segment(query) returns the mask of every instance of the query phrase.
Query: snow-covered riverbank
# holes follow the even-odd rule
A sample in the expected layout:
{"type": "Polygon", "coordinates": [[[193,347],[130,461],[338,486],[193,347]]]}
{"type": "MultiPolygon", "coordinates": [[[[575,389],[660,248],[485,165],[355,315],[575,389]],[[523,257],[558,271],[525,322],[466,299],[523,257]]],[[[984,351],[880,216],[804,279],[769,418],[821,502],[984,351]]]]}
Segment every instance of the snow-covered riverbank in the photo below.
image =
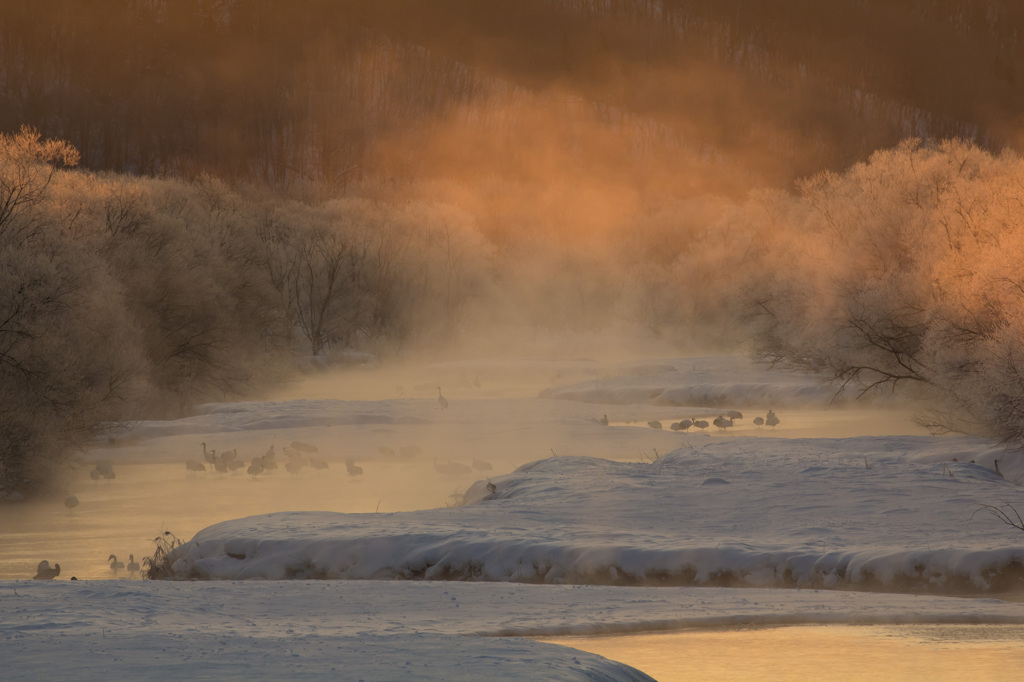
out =
{"type": "Polygon", "coordinates": [[[126,678],[139,676],[180,679],[306,679],[423,680],[452,679],[637,680],[646,678],[627,667],[592,655],[520,637],[823,623],[1024,623],[1024,605],[996,600],[805,590],[742,590],[718,588],[640,588],[389,581],[156,582],[88,581],[46,583],[7,581],[0,583],[0,650],[3,654],[5,680],[126,678]]]}
{"type": "Polygon", "coordinates": [[[821,623],[1024,623],[1020,601],[939,596],[944,593],[1002,596],[1023,587],[1024,535],[984,512],[983,505],[1024,507],[1024,460],[983,438],[922,436],[901,406],[827,410],[829,395],[811,379],[788,374],[772,389],[769,374],[739,358],[685,359],[599,367],[575,360],[564,373],[545,363],[553,383],[532,399],[490,386],[486,369],[461,363],[432,367],[399,397],[364,401],[330,396],[211,406],[184,420],[142,423],[83,455],[79,479],[70,485],[81,505],[33,516],[59,543],[27,549],[16,529],[0,529],[0,544],[30,553],[7,562],[15,576],[30,577],[38,558],[63,563],[64,571],[55,583],[0,580],[0,653],[8,679],[158,675],[187,678],[306,679],[643,679],[639,673],[604,658],[516,637],[821,623]],[[105,544],[112,528],[130,521],[152,527],[130,547],[152,547],[151,537],[168,527],[188,541],[173,557],[176,576],[204,581],[64,580],[113,574],[102,561],[112,546],[72,547],[74,535],[105,523],[105,544]],[[302,462],[296,470],[187,472],[186,460],[203,460],[202,450],[233,451],[248,463],[274,445],[280,462],[302,462]],[[727,427],[673,431],[673,421],[714,418],[731,410],[744,413],[727,427]],[[110,462],[122,476],[98,484],[87,473],[98,460],[110,462]],[[771,407],[782,421],[774,430],[753,423],[771,407]],[[446,410],[437,402],[439,384],[450,402],[446,410]]]}

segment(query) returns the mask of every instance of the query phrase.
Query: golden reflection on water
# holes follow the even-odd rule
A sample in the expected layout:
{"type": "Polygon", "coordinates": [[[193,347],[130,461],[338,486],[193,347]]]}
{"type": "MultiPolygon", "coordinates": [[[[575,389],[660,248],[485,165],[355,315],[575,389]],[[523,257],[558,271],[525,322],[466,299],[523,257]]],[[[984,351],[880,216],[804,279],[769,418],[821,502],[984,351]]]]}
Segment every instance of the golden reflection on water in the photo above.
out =
{"type": "Polygon", "coordinates": [[[822,681],[877,680],[909,681],[966,680],[973,682],[1024,679],[1024,625],[922,625],[874,626],[829,625],[825,626],[800,626],[732,631],[695,631],[617,636],[567,637],[542,640],[578,649],[631,665],[662,682],[739,680],[760,682],[806,680],[822,681]]]}
{"type": "Polygon", "coordinates": [[[327,470],[318,471],[307,467],[295,476],[280,470],[254,479],[243,472],[188,474],[183,464],[115,464],[116,480],[92,482],[85,472],[70,490],[81,503],[71,511],[64,507],[63,496],[0,507],[0,580],[32,578],[41,559],[62,565],[60,579],[82,579],[139,578],[122,570],[114,574],[106,560],[111,553],[127,565],[131,553],[137,562],[154,551],[153,538],[168,530],[184,541],[213,523],[259,514],[283,511],[331,511],[353,513],[393,512],[444,506],[446,495],[458,484],[465,488],[467,479],[450,480],[435,474],[431,462],[366,464],[364,474],[355,479],[347,474],[344,463],[332,462],[327,470]]]}

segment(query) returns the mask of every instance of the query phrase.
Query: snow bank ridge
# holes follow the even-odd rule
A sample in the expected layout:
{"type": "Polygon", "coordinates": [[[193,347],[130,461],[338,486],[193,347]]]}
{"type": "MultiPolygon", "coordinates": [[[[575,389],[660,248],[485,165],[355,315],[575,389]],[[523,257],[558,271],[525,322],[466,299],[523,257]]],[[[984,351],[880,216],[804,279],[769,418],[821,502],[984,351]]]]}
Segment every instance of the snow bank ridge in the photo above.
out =
{"type": "Polygon", "coordinates": [[[466,493],[467,507],[395,514],[281,513],[229,521],[209,527],[171,555],[173,576],[182,579],[374,579],[487,581],[556,584],[823,588],[903,592],[992,593],[1024,588],[1024,550],[1002,524],[970,517],[981,501],[1020,490],[980,465],[964,465],[952,479],[944,469],[945,452],[960,451],[967,441],[910,437],[790,440],[735,439],[675,452],[653,463],[624,463],[584,457],[551,458],[526,464],[509,475],[476,482],[466,493]],[[729,482],[729,495],[722,495],[722,486],[702,485],[711,477],[729,482]],[[916,489],[911,503],[907,490],[916,489]]]}
{"type": "Polygon", "coordinates": [[[906,592],[957,593],[1006,592],[1024,586],[1024,549],[974,552],[950,549],[914,551],[873,548],[823,554],[766,552],[742,546],[677,548],[653,550],[617,545],[595,545],[491,539],[477,533],[459,532],[451,534],[402,534],[342,539],[276,540],[243,536],[213,539],[198,538],[181,549],[174,558],[173,569],[176,578],[208,580],[364,579],[489,581],[552,584],[819,588],[906,592]]]}

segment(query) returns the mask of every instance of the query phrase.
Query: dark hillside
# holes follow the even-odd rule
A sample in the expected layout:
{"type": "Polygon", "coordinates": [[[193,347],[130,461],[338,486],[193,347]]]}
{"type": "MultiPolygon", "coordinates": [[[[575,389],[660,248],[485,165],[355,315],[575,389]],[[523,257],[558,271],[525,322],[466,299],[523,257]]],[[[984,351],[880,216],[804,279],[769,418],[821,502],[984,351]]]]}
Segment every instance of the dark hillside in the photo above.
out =
{"type": "MultiPolygon", "coordinates": [[[[393,134],[461,114],[461,125],[501,131],[500,106],[472,120],[465,112],[511,87],[533,95],[553,91],[650,120],[689,145],[707,145],[769,181],[784,183],[826,167],[839,169],[907,136],[969,138],[987,148],[1019,147],[1024,99],[1024,7],[1009,0],[831,0],[723,0],[604,1],[600,0],[306,0],[298,4],[260,0],[28,0],[6,2],[0,10],[0,130],[11,132],[28,122],[45,135],[68,140],[82,152],[85,167],[151,174],[217,174],[285,185],[303,177],[343,183],[380,167],[373,147],[393,134]]],[[[506,129],[509,147],[518,144],[516,131],[506,129]]]]}

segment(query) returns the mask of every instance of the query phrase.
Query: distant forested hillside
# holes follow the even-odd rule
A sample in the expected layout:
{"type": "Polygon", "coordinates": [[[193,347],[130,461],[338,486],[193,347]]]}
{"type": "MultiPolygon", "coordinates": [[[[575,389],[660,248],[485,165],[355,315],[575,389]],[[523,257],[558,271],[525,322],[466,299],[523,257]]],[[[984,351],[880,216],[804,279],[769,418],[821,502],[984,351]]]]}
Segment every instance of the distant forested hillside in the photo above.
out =
{"type": "Polygon", "coordinates": [[[828,168],[838,170],[908,136],[968,138],[989,149],[1020,146],[1024,103],[1024,5],[1014,0],[492,0],[306,0],[298,3],[260,0],[9,0],[0,7],[0,131],[14,132],[27,123],[80,149],[84,167],[147,174],[195,175],[204,172],[283,185],[310,179],[345,184],[368,173],[421,174],[439,170],[416,153],[399,160],[377,147],[396,138],[404,150],[434,149],[411,133],[451,120],[501,142],[488,152],[512,156],[524,137],[508,108],[525,98],[557,93],[554,116],[575,118],[574,104],[590,105],[614,134],[627,137],[638,155],[682,145],[697,157],[715,156],[776,184],[828,168]]]}

